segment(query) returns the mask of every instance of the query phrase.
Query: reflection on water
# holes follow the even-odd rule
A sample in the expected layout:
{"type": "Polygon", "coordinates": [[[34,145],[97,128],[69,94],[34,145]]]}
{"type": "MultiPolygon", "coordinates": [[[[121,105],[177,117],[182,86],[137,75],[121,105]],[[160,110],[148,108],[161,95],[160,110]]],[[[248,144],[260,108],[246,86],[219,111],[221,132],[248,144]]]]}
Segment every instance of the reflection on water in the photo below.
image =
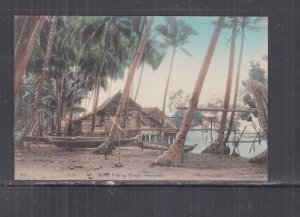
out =
{"type": "MultiPolygon", "coordinates": [[[[187,134],[186,144],[190,145],[197,144],[198,144],[194,149],[192,152],[195,153],[201,153],[205,148],[211,144],[211,136],[210,132],[194,131],[189,131],[188,136],[187,134]]],[[[246,143],[240,143],[236,152],[240,153],[240,157],[250,158],[255,156],[261,153],[267,149],[267,145],[266,140],[260,142],[256,142],[254,147],[255,149],[252,148],[249,154],[249,151],[252,145],[252,142],[246,143]]],[[[250,135],[248,134],[243,136],[240,140],[241,141],[253,141],[254,139],[254,135],[250,135]]],[[[217,137],[217,132],[213,132],[212,136],[214,142],[217,137]]],[[[232,133],[229,140],[233,141],[234,134],[232,133]]],[[[233,147],[232,143],[231,142],[229,147],[230,147],[232,153],[233,147]]]]}

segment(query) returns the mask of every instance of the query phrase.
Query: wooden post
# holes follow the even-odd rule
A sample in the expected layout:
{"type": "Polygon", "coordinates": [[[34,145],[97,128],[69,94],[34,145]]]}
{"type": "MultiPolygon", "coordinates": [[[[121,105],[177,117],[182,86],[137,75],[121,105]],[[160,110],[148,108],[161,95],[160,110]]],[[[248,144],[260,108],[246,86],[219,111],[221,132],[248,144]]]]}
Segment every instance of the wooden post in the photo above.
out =
{"type": "Polygon", "coordinates": [[[121,166],[120,159],[121,150],[120,149],[121,144],[120,137],[119,138],[119,144],[117,145],[119,145],[118,149],[119,149],[118,164],[118,166],[121,166]]]}
{"type": "Polygon", "coordinates": [[[211,121],[210,126],[210,131],[211,139],[211,143],[213,143],[212,129],[212,118],[210,118],[210,123],[211,121]]]}
{"type": "Polygon", "coordinates": [[[246,125],[243,130],[240,136],[236,142],[235,144],[234,142],[234,148],[232,154],[236,153],[235,152],[235,149],[238,148],[239,142],[241,138],[242,137],[244,132],[247,127],[247,125],[246,125]]]}
{"type": "Polygon", "coordinates": [[[249,154],[250,153],[252,149],[253,149],[253,150],[255,154],[255,144],[257,137],[258,139],[259,134],[257,134],[253,141],[251,146],[249,150],[249,154]]]}
{"type": "MultiPolygon", "coordinates": [[[[124,129],[127,129],[126,125],[127,123],[128,114],[128,110],[129,98],[128,98],[125,105],[125,109],[124,122],[124,129]]],[[[129,132],[125,131],[125,135],[126,134],[129,132]]],[[[127,137],[127,135],[124,136],[127,137]]]]}
{"type": "MultiPolygon", "coordinates": [[[[236,112],[241,113],[253,113],[257,111],[256,109],[234,109],[230,108],[226,109],[222,109],[216,108],[217,109],[211,108],[196,108],[197,111],[210,112],[233,112],[238,113],[236,112]]],[[[176,109],[181,110],[187,110],[187,107],[181,106],[180,107],[176,107],[176,109]]]]}

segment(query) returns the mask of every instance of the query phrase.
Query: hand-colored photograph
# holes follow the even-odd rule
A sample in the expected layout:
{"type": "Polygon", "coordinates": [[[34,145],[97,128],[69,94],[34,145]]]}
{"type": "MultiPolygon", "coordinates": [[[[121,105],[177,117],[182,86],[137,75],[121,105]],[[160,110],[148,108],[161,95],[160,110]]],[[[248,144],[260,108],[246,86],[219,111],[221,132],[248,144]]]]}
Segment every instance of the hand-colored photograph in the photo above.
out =
{"type": "Polygon", "coordinates": [[[14,16],[14,170],[15,180],[78,180],[101,181],[109,183],[116,181],[149,181],[154,184],[159,181],[193,182],[222,181],[268,181],[268,17],[170,16],[14,16]]]}

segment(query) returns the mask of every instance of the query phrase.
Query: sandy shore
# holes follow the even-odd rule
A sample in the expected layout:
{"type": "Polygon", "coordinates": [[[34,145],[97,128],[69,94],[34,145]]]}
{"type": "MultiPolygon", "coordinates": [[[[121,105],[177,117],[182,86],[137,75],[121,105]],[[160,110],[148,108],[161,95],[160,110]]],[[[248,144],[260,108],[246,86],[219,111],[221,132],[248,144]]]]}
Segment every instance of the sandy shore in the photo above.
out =
{"type": "Polygon", "coordinates": [[[160,151],[152,150],[142,150],[137,147],[121,147],[121,167],[118,167],[118,149],[105,160],[103,155],[93,155],[90,150],[81,149],[79,150],[67,151],[52,145],[41,145],[38,147],[32,146],[32,152],[16,150],[15,155],[15,179],[18,180],[172,180],[177,181],[181,180],[202,181],[267,181],[267,165],[254,165],[249,163],[247,159],[213,155],[209,154],[197,154],[189,153],[184,155],[184,161],[176,167],[153,167],[149,166],[154,159],[160,155],[160,151]]]}

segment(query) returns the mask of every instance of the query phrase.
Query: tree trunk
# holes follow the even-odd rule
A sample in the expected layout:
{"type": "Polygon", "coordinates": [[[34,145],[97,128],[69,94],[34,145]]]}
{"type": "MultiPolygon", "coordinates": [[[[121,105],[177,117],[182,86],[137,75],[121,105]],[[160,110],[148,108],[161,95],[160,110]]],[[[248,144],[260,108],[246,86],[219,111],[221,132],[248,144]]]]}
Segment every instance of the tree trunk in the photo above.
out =
{"type": "Polygon", "coordinates": [[[104,65],[107,51],[107,44],[108,36],[106,33],[105,37],[104,48],[104,52],[102,60],[101,65],[98,72],[96,76],[97,76],[96,84],[95,88],[95,93],[93,105],[93,109],[92,122],[91,131],[92,135],[94,133],[95,123],[97,113],[97,109],[99,97],[99,95],[101,87],[101,81],[103,74],[104,65]]]}
{"type": "Polygon", "coordinates": [[[163,114],[165,114],[166,101],[168,92],[169,85],[172,72],[173,63],[176,50],[175,46],[173,49],[171,62],[169,70],[169,72],[167,80],[164,94],[163,107],[163,114]]]}
{"type": "Polygon", "coordinates": [[[197,107],[198,101],[202,88],[206,76],[210,65],[215,48],[221,32],[225,17],[219,17],[218,21],[213,34],[208,48],[206,54],[205,58],[198,76],[191,99],[190,99],[188,108],[183,120],[179,133],[174,143],[170,146],[168,150],[164,152],[161,156],[152,163],[153,165],[168,166],[175,165],[179,158],[182,153],[184,146],[185,139],[189,130],[192,119],[195,111],[197,107]]]}
{"type": "Polygon", "coordinates": [[[154,20],[154,17],[151,17],[148,23],[137,50],[129,69],[126,81],[122,95],[120,100],[115,118],[115,124],[113,124],[110,130],[110,132],[103,144],[102,144],[92,152],[96,153],[94,154],[109,154],[114,147],[113,144],[115,137],[118,132],[118,128],[116,125],[116,124],[120,124],[121,116],[123,113],[125,105],[129,95],[130,89],[131,84],[138,64],[140,61],[144,51],[144,49],[149,37],[152,24],[154,20]]]}
{"type": "Polygon", "coordinates": [[[92,135],[94,133],[96,118],[97,114],[97,110],[98,104],[99,96],[101,85],[101,78],[102,77],[98,76],[96,83],[94,99],[93,103],[93,107],[92,122],[91,131],[92,135]],[[99,85],[100,83],[100,87],[99,85]]]}
{"type": "Polygon", "coordinates": [[[112,83],[113,79],[111,77],[109,88],[108,99],[111,95],[111,93],[112,83]]]}
{"type": "MultiPolygon", "coordinates": [[[[236,108],[237,99],[239,86],[239,81],[241,66],[243,52],[244,42],[244,28],[242,28],[241,37],[240,53],[239,56],[237,72],[236,76],[235,85],[235,89],[233,103],[232,107],[234,111],[236,108]]],[[[228,129],[225,140],[224,139],[224,144],[226,144],[229,139],[232,129],[233,125],[235,112],[231,112],[231,114],[228,129]]],[[[244,19],[246,19],[245,17],[244,19]]]]}
{"type": "Polygon", "coordinates": [[[220,126],[218,134],[218,137],[216,141],[205,149],[202,153],[209,153],[220,154],[229,155],[230,153],[230,149],[226,145],[224,142],[224,134],[226,126],[227,118],[228,111],[225,111],[228,109],[229,105],[231,92],[232,80],[234,61],[235,51],[235,47],[237,24],[237,18],[234,18],[233,23],[232,33],[231,40],[231,45],[229,63],[227,80],[226,89],[224,100],[224,110],[221,117],[220,126]]]}
{"type": "Polygon", "coordinates": [[[143,62],[140,75],[139,77],[138,84],[136,92],[134,99],[135,103],[137,98],[139,91],[141,82],[142,78],[141,80],[143,74],[143,70],[144,68],[145,62],[143,62]]]}
{"type": "Polygon", "coordinates": [[[56,97],[56,101],[57,103],[56,107],[57,115],[57,135],[59,135],[61,134],[60,130],[61,132],[61,113],[62,99],[64,78],[63,77],[58,79],[57,78],[56,85],[56,90],[57,88],[56,95],[57,93],[56,97]]]}
{"type": "Polygon", "coordinates": [[[21,133],[16,139],[18,143],[22,144],[24,138],[27,134],[32,124],[34,124],[38,118],[38,114],[37,112],[40,107],[41,98],[42,98],[44,82],[46,79],[48,75],[48,67],[52,49],[54,36],[56,33],[56,26],[57,20],[55,15],[52,19],[52,23],[47,44],[46,52],[45,56],[41,75],[37,89],[37,94],[35,100],[34,106],[31,115],[32,118],[31,121],[28,121],[24,129],[21,133]]]}
{"type": "Polygon", "coordinates": [[[76,95],[77,83],[76,85],[77,81],[78,70],[78,66],[77,63],[75,68],[74,75],[74,82],[72,95],[71,106],[71,110],[70,115],[67,126],[67,133],[66,131],[67,136],[71,136],[72,134],[72,126],[74,111],[75,99],[76,95]]]}
{"type": "Polygon", "coordinates": [[[15,47],[14,56],[14,96],[16,96],[18,90],[23,76],[25,72],[28,63],[34,47],[39,34],[44,23],[46,18],[45,16],[27,16],[22,30],[19,38],[15,47]]]}
{"type": "MultiPolygon", "coordinates": [[[[163,105],[163,109],[162,116],[166,113],[165,112],[166,102],[168,90],[171,76],[172,72],[174,57],[175,57],[176,49],[177,48],[173,47],[171,63],[170,64],[169,72],[166,84],[164,95],[163,105]]],[[[163,146],[164,140],[164,131],[160,133],[160,141],[163,146]]],[[[164,126],[164,118],[162,117],[161,119],[162,129],[164,126]]]]}
{"type": "MultiPolygon", "coordinates": [[[[69,137],[72,133],[72,126],[74,111],[75,100],[76,94],[76,90],[77,86],[76,84],[78,75],[78,71],[79,61],[88,42],[92,37],[93,35],[92,33],[87,39],[81,46],[79,50],[79,54],[77,55],[76,68],[75,66],[74,85],[73,92],[72,96],[71,107],[70,117],[67,126],[67,135],[69,135],[69,137]]],[[[105,57],[105,54],[104,55],[105,57]]]]}

